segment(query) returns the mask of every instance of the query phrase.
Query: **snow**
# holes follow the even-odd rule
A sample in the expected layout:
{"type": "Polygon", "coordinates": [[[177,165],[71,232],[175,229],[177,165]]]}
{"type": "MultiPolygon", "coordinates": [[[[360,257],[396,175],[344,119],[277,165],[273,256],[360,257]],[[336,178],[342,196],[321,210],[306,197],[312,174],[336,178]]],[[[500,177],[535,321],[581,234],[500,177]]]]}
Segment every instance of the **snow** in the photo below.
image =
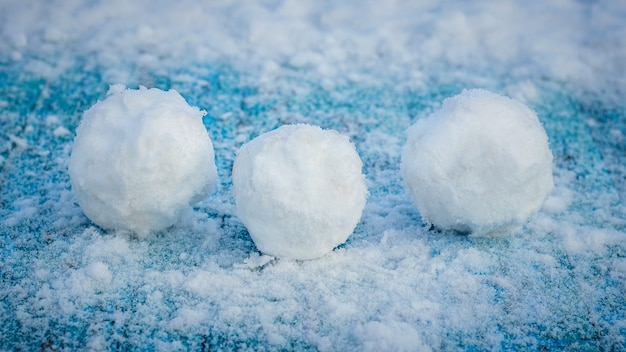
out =
{"type": "Polygon", "coordinates": [[[26,149],[28,146],[28,141],[22,138],[20,138],[14,135],[8,135],[9,140],[14,143],[17,148],[22,149],[26,149]]]}
{"type": "Polygon", "coordinates": [[[53,131],[53,135],[56,137],[59,137],[68,136],[71,134],[69,130],[63,126],[59,126],[53,131]]]}
{"type": "MultiPolygon", "coordinates": [[[[132,231],[143,236],[175,224],[184,209],[202,200],[214,189],[217,176],[212,143],[201,120],[204,113],[197,108],[189,106],[176,90],[163,91],[155,88],[149,89],[142,87],[138,90],[125,90],[112,94],[86,111],[77,129],[69,164],[69,174],[78,202],[85,213],[93,222],[105,228],[132,231]]],[[[56,128],[54,136],[61,136],[56,128]]]]}
{"type": "Polygon", "coordinates": [[[511,99],[480,89],[472,89],[445,100],[440,110],[425,118],[419,120],[407,130],[407,141],[402,151],[401,169],[405,184],[419,210],[424,222],[445,229],[480,235],[509,232],[525,223],[531,215],[537,212],[553,188],[552,157],[546,134],[536,114],[524,105],[511,99]]]}
{"type": "Polygon", "coordinates": [[[281,0],[241,1],[30,1],[7,0],[0,3],[0,322],[0,350],[148,349],[153,350],[374,350],[378,349],[469,350],[626,350],[626,310],[624,260],[626,251],[625,154],[626,109],[623,102],[626,64],[626,6],[620,1],[403,1],[386,2],[281,0]],[[444,100],[476,87],[516,99],[535,111],[547,134],[553,158],[554,189],[540,210],[516,232],[502,237],[473,237],[427,227],[404,186],[399,166],[407,127],[439,110],[444,100]],[[94,225],[80,209],[67,172],[75,133],[85,111],[108,95],[124,92],[124,86],[177,90],[187,103],[207,112],[201,119],[214,147],[218,179],[215,193],[183,211],[173,225],[144,238],[94,225]],[[239,148],[259,135],[298,122],[335,130],[353,142],[363,164],[369,196],[359,223],[346,242],[317,260],[302,261],[263,255],[238,216],[232,188],[232,168],[239,148]],[[71,135],[54,136],[58,127],[65,127],[71,135]]]}
{"type": "Polygon", "coordinates": [[[259,136],[242,146],[233,165],[233,194],[237,208],[237,215],[245,225],[259,250],[271,256],[304,260],[321,257],[337,246],[344,243],[359,222],[368,195],[362,168],[362,162],[354,147],[346,137],[333,130],[323,130],[317,126],[300,124],[296,125],[285,125],[259,136]]]}

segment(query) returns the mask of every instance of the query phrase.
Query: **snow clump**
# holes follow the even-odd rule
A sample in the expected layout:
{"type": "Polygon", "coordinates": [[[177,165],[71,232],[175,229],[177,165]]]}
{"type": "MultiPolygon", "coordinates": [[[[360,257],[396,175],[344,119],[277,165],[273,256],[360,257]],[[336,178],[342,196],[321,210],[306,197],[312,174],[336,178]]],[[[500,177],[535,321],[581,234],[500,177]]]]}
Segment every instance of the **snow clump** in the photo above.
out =
{"type": "Polygon", "coordinates": [[[212,142],[202,122],[205,113],[197,108],[189,106],[181,95],[174,90],[145,89],[131,90],[117,85],[112,87],[107,98],[97,103],[84,113],[82,121],[77,130],[69,165],[69,174],[79,205],[87,217],[100,226],[108,229],[129,230],[141,236],[163,229],[174,224],[183,210],[205,198],[215,186],[217,175],[212,142]]]}
{"type": "Polygon", "coordinates": [[[401,170],[405,184],[425,223],[441,228],[479,235],[504,233],[523,225],[532,214],[538,211],[553,188],[552,157],[547,136],[536,114],[526,106],[509,98],[480,89],[471,89],[444,101],[442,108],[426,118],[419,120],[407,130],[407,140],[402,153],[401,170]]]}
{"type": "Polygon", "coordinates": [[[368,194],[362,169],[362,162],[349,138],[331,130],[324,130],[316,126],[299,124],[284,126],[259,136],[241,147],[237,155],[233,169],[233,191],[239,217],[247,228],[258,249],[267,255],[302,260],[314,259],[325,255],[338,245],[344,243],[355,228],[361,217],[368,194]]]}

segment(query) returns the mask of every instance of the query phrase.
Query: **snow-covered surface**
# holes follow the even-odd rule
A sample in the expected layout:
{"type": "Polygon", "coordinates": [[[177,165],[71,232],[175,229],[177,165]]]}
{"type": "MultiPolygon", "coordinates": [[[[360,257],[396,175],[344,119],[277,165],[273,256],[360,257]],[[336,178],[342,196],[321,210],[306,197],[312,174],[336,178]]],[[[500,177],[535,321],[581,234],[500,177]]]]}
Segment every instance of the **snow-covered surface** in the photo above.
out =
{"type": "Polygon", "coordinates": [[[246,227],[257,248],[264,254],[278,257],[305,260],[318,258],[330,252],[336,247],[344,243],[360,221],[367,197],[367,188],[362,170],[362,162],[354,146],[347,137],[333,130],[324,130],[316,126],[305,124],[283,125],[269,132],[264,133],[245,144],[238,150],[232,171],[232,190],[237,210],[236,214],[246,227]]]}
{"type": "Polygon", "coordinates": [[[223,349],[374,350],[535,349],[626,350],[626,169],[626,108],[624,104],[626,57],[626,5],[619,1],[391,1],[217,1],[206,4],[194,1],[6,1],[0,3],[0,300],[0,349],[223,349]],[[482,88],[517,99],[535,110],[548,135],[554,158],[555,188],[540,211],[516,234],[499,238],[476,238],[427,229],[404,189],[399,168],[405,128],[438,109],[443,101],[467,88],[482,88]],[[214,144],[220,184],[214,194],[183,215],[176,225],[145,239],[97,228],[81,213],[66,173],[73,140],[82,112],[106,96],[110,84],[177,89],[190,105],[208,111],[203,121],[214,144]],[[287,123],[311,123],[350,136],[362,158],[370,195],[359,225],[344,245],[318,260],[299,262],[260,255],[235,212],[230,175],[237,148],[257,136],[287,123]]]}
{"type": "Polygon", "coordinates": [[[185,209],[205,198],[215,187],[217,175],[213,146],[202,121],[204,113],[197,108],[189,106],[175,90],[164,91],[156,88],[125,89],[122,84],[109,91],[110,95],[90,108],[85,112],[77,129],[68,166],[70,180],[79,205],[86,216],[96,224],[106,229],[127,230],[145,236],[173,225],[185,209]]]}
{"type": "Polygon", "coordinates": [[[507,234],[513,232],[539,210],[553,188],[552,163],[553,157],[549,149],[547,135],[535,113],[520,102],[480,89],[469,89],[444,101],[440,110],[425,118],[419,120],[407,130],[407,141],[402,151],[401,168],[404,182],[425,223],[446,230],[454,230],[475,235],[507,234]]]}

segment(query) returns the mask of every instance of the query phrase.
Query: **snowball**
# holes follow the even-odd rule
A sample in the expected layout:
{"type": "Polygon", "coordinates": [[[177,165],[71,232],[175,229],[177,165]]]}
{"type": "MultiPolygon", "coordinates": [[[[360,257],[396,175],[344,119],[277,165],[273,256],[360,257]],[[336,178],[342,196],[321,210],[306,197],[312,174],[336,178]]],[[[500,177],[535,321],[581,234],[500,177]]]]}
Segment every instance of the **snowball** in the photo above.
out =
{"type": "Polygon", "coordinates": [[[182,210],[201,200],[209,194],[216,182],[217,174],[212,143],[202,122],[203,112],[197,108],[189,106],[175,90],[165,91],[142,88],[138,90],[118,90],[86,111],[78,128],[69,163],[69,175],[80,206],[86,215],[95,223],[105,228],[129,230],[141,235],[166,228],[176,222],[182,210]]]}
{"type": "Polygon", "coordinates": [[[233,169],[233,191],[239,217],[247,228],[258,249],[268,255],[287,258],[305,260],[321,257],[346,240],[353,231],[360,219],[368,194],[364,176],[361,171],[362,163],[352,143],[338,132],[304,124],[283,126],[260,136],[242,146],[237,155],[233,169]]]}
{"type": "Polygon", "coordinates": [[[477,234],[503,233],[521,225],[539,209],[553,187],[552,158],[546,133],[534,112],[524,105],[509,98],[497,95],[484,90],[474,89],[445,100],[441,109],[428,117],[418,121],[407,130],[407,141],[403,149],[401,169],[405,184],[426,223],[442,228],[477,234]]]}

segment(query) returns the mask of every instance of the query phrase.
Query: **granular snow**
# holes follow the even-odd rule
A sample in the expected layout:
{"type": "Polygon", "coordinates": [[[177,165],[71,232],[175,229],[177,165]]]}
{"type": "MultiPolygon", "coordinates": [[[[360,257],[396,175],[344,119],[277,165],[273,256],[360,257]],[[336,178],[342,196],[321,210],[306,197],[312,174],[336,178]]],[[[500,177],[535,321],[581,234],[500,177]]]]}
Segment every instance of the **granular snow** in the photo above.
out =
{"type": "Polygon", "coordinates": [[[277,1],[83,1],[40,1],[6,0],[0,2],[0,137],[0,350],[229,350],[302,351],[435,350],[626,350],[626,204],[626,140],[613,131],[626,131],[624,95],[626,64],[626,1],[421,1],[401,0],[390,2],[285,0],[277,1]],[[453,231],[429,231],[405,190],[399,169],[406,128],[439,108],[444,99],[471,87],[481,87],[523,102],[537,112],[549,137],[555,186],[542,209],[511,237],[459,236],[453,231]],[[192,105],[208,112],[203,119],[214,145],[220,185],[209,199],[182,213],[176,225],[147,238],[135,239],[120,231],[103,231],[91,224],[78,206],[67,172],[73,138],[53,134],[62,125],[73,135],[84,111],[104,97],[110,84],[119,82],[131,87],[175,89],[192,105]],[[299,261],[279,259],[260,254],[236,213],[230,174],[238,147],[262,133],[291,123],[307,123],[338,131],[356,144],[370,194],[358,226],[343,245],[318,260],[299,261]]]}

